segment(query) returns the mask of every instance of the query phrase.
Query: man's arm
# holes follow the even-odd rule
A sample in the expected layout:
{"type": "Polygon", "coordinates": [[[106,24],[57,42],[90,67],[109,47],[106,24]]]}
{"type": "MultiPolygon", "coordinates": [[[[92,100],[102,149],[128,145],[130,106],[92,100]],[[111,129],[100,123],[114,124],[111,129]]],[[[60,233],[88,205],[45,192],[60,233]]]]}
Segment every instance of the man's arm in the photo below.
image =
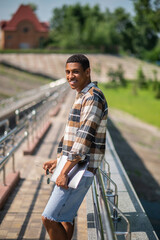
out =
{"type": "Polygon", "coordinates": [[[90,153],[90,149],[93,142],[94,142],[97,129],[100,125],[101,120],[102,120],[104,108],[104,105],[101,99],[97,97],[93,96],[91,96],[83,102],[81,110],[80,121],[80,127],[77,132],[76,134],[76,138],[73,145],[68,157],[68,160],[73,161],[78,158],[81,157],[80,161],[81,160],[84,160],[87,154],[90,153]]]}

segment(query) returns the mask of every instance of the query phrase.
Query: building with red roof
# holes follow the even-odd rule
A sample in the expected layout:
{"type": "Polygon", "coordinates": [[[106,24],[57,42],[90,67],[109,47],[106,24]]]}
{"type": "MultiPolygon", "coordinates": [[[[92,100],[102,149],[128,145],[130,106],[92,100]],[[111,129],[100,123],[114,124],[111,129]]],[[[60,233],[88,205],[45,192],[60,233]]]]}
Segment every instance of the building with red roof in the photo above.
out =
{"type": "Polygon", "coordinates": [[[16,12],[9,21],[3,21],[0,23],[1,29],[1,48],[4,49],[9,49],[34,48],[38,48],[42,47],[44,41],[48,38],[49,28],[49,24],[45,22],[40,22],[35,14],[29,5],[20,5],[20,6],[16,12]]]}

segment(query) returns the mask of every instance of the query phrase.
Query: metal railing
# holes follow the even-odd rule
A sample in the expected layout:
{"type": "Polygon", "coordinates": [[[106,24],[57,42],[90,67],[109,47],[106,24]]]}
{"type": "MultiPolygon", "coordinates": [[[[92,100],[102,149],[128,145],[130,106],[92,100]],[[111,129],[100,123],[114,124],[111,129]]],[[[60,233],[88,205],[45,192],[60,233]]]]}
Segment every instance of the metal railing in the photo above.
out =
{"type": "Polygon", "coordinates": [[[22,109],[23,112],[25,110],[23,109],[28,109],[37,104],[41,104],[41,100],[42,100],[49,97],[57,91],[57,88],[59,91],[59,86],[63,84],[64,85],[66,85],[67,84],[65,79],[64,78],[58,80],[42,86],[36,89],[33,89],[22,93],[14,98],[3,100],[0,101],[0,115],[1,119],[4,119],[9,117],[9,115],[14,113],[16,109],[22,109]]]}
{"type": "Polygon", "coordinates": [[[17,150],[21,145],[23,143],[27,136],[26,131],[25,133],[17,143],[16,141],[16,137],[19,132],[25,127],[25,121],[24,123],[16,127],[8,133],[4,134],[4,135],[0,140],[1,155],[0,166],[0,172],[2,169],[3,173],[3,185],[6,185],[6,165],[9,159],[12,157],[12,171],[15,172],[15,159],[14,155],[17,150]]]}
{"type": "Polygon", "coordinates": [[[0,172],[1,170],[3,175],[2,177],[3,185],[6,185],[6,169],[8,161],[12,158],[12,172],[15,172],[15,153],[21,146],[24,141],[27,140],[27,148],[37,139],[39,133],[44,127],[47,121],[49,121],[49,114],[50,110],[56,106],[57,102],[60,102],[62,98],[66,95],[67,87],[67,83],[63,80],[58,80],[51,85],[51,88],[54,88],[54,91],[48,93],[48,87],[46,93],[40,104],[36,108],[29,111],[31,112],[25,111],[25,115],[23,118],[19,118],[22,111],[27,110],[27,106],[20,109],[16,109],[15,113],[16,125],[11,131],[9,128],[9,122],[7,119],[0,122],[0,126],[5,126],[5,130],[3,135],[0,139],[0,172]]]}
{"type": "Polygon", "coordinates": [[[98,240],[115,240],[117,239],[115,234],[114,232],[114,228],[112,220],[110,216],[111,216],[110,209],[108,205],[108,204],[105,191],[101,173],[99,167],[96,174],[96,177],[94,178],[94,182],[92,186],[92,190],[94,205],[95,221],[96,225],[97,237],[98,240]]]}
{"type": "MultiPolygon", "coordinates": [[[[122,213],[118,207],[118,191],[117,186],[111,178],[110,167],[108,162],[107,164],[109,172],[105,173],[101,168],[98,168],[92,187],[92,191],[94,207],[95,221],[97,234],[97,238],[98,240],[102,239],[109,240],[117,240],[119,235],[124,235],[125,239],[127,240],[131,240],[130,228],[130,224],[128,220],[124,214],[122,213]],[[121,218],[126,222],[127,228],[126,226],[126,231],[118,231],[118,226],[120,223],[121,218]],[[111,183],[114,187],[114,191],[110,187],[111,183]]],[[[106,164],[106,159],[105,162],[106,164]]],[[[103,167],[104,169],[104,164],[103,167]]]]}
{"type": "Polygon", "coordinates": [[[116,210],[119,215],[123,218],[127,225],[126,231],[117,231],[117,223],[116,221],[116,226],[114,223],[115,233],[117,236],[122,235],[124,235],[126,240],[131,240],[130,225],[130,224],[126,216],[122,213],[120,209],[118,208],[108,199],[108,202],[111,207],[116,210]]]}

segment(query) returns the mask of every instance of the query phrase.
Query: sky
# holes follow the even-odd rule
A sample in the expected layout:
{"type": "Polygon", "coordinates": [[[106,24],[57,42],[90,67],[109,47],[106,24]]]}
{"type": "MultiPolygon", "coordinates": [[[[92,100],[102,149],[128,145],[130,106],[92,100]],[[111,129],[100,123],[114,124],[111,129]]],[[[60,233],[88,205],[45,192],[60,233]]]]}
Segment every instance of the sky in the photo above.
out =
{"type": "Polygon", "coordinates": [[[102,11],[108,8],[112,11],[117,7],[121,7],[125,8],[127,12],[129,12],[132,16],[134,13],[134,9],[133,5],[132,0],[0,0],[0,21],[3,20],[9,20],[11,17],[13,13],[15,13],[19,6],[19,5],[23,4],[27,4],[31,2],[36,4],[38,8],[36,12],[36,14],[38,17],[40,21],[49,21],[51,18],[53,14],[53,9],[57,7],[62,7],[64,4],[71,5],[79,2],[82,5],[89,4],[91,7],[98,3],[102,11]]]}

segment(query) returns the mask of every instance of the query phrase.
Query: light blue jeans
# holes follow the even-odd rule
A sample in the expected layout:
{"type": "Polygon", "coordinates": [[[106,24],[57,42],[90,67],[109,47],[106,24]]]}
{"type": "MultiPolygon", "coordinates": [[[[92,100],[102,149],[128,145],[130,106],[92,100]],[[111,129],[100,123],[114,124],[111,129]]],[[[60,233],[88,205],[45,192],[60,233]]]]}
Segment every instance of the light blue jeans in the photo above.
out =
{"type": "Polygon", "coordinates": [[[73,223],[73,221],[82,202],[88,190],[92,183],[93,179],[93,177],[87,177],[83,176],[77,188],[75,189],[72,188],[66,189],[59,187],[56,184],[55,186],[52,193],[50,198],[46,206],[42,215],[44,217],[50,220],[52,220],[58,222],[69,222],[73,223]]]}

